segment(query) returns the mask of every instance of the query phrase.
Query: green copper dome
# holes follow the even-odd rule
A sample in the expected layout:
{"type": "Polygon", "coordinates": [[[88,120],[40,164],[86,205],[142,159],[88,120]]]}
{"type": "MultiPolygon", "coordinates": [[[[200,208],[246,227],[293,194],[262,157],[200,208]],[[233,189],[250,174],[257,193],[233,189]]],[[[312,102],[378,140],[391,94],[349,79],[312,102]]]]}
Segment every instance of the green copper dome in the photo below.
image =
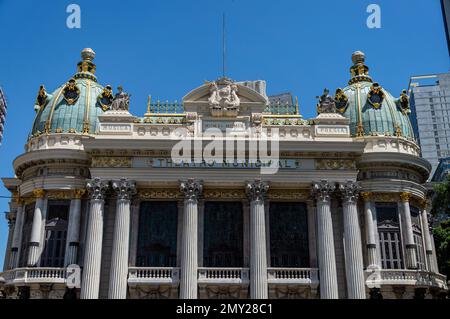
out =
{"type": "Polygon", "coordinates": [[[404,90],[399,98],[395,98],[377,83],[372,80],[368,73],[369,68],[364,64],[365,60],[364,52],[356,51],[352,57],[353,65],[350,70],[352,76],[347,87],[336,90],[335,100],[338,113],[350,119],[350,127],[352,136],[356,136],[360,137],[365,136],[379,135],[390,136],[401,136],[410,139],[414,139],[414,133],[409,118],[409,99],[404,90]]]}
{"type": "Polygon", "coordinates": [[[91,49],[84,49],[82,52],[82,61],[78,63],[78,72],[66,83],[62,85],[51,94],[47,94],[44,87],[41,86],[35,105],[35,109],[37,113],[33,125],[31,135],[36,136],[43,134],[62,133],[82,133],[87,134],[96,132],[98,124],[98,116],[108,109],[112,99],[112,92],[110,86],[103,88],[97,81],[95,74],[95,65],[93,61],[95,54],[91,49]]]}

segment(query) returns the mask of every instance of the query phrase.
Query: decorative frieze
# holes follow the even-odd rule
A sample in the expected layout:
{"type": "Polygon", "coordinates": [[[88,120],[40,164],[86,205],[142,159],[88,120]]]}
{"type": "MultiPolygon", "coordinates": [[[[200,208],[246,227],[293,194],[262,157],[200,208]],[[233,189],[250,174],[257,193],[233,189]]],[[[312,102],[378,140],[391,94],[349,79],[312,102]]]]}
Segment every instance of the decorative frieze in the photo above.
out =
{"type": "Polygon", "coordinates": [[[141,200],[160,199],[181,199],[182,195],[178,189],[164,188],[166,189],[140,189],[138,192],[138,196],[141,200]]]}
{"type": "Polygon", "coordinates": [[[36,199],[43,198],[45,197],[46,193],[47,192],[43,189],[34,189],[33,192],[33,194],[36,199]]]}
{"type": "Polygon", "coordinates": [[[206,199],[245,199],[245,193],[243,190],[229,189],[215,189],[211,190],[205,190],[204,192],[204,196],[202,196],[206,199]]]}
{"type": "Polygon", "coordinates": [[[356,169],[356,164],[354,160],[338,159],[326,159],[322,160],[316,160],[316,169],[323,170],[339,170],[352,169],[356,169]]]}
{"type": "Polygon", "coordinates": [[[307,190],[284,189],[270,189],[267,195],[268,199],[273,200],[305,200],[309,199],[311,193],[307,190]]]}
{"type": "Polygon", "coordinates": [[[97,168],[127,168],[132,166],[132,161],[131,157],[93,157],[92,160],[92,167],[97,168]]]}

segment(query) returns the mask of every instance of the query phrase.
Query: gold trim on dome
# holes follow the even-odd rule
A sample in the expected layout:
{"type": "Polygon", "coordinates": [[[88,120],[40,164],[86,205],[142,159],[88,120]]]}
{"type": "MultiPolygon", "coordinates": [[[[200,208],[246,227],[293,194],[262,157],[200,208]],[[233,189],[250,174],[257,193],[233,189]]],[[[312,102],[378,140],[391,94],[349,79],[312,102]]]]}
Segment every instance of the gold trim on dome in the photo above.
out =
{"type": "Polygon", "coordinates": [[[47,134],[49,134],[51,129],[51,123],[53,116],[53,112],[54,114],[55,107],[63,91],[63,88],[61,88],[53,102],[48,119],[47,120],[45,125],[44,132],[47,134]]]}
{"type": "Polygon", "coordinates": [[[358,116],[358,121],[357,132],[357,137],[363,137],[364,135],[364,129],[362,123],[362,118],[361,99],[361,86],[358,82],[357,84],[355,84],[357,95],[358,116]]]}
{"type": "Polygon", "coordinates": [[[310,192],[306,190],[302,190],[280,189],[269,189],[267,196],[268,196],[268,199],[273,200],[305,200],[309,199],[310,195],[310,192]]]}
{"type": "Polygon", "coordinates": [[[34,197],[38,199],[43,198],[45,197],[46,191],[43,189],[34,189],[33,192],[34,197]]]}
{"type": "Polygon", "coordinates": [[[316,160],[316,169],[323,170],[335,170],[352,169],[356,169],[356,164],[354,160],[316,160]]]}
{"type": "Polygon", "coordinates": [[[245,193],[243,189],[206,189],[208,190],[204,190],[203,197],[206,199],[245,199],[246,197],[245,193]]]}
{"type": "Polygon", "coordinates": [[[183,198],[182,195],[178,189],[174,188],[173,189],[167,188],[169,189],[140,189],[138,192],[138,196],[141,200],[160,199],[179,199],[183,198]]]}
{"type": "Polygon", "coordinates": [[[94,168],[130,168],[132,165],[132,161],[131,157],[93,157],[91,166],[94,168]]]}
{"type": "Polygon", "coordinates": [[[86,80],[86,87],[87,85],[86,91],[85,110],[83,125],[83,134],[88,134],[90,130],[89,116],[90,108],[90,100],[91,86],[91,82],[90,80],[86,80]]]}

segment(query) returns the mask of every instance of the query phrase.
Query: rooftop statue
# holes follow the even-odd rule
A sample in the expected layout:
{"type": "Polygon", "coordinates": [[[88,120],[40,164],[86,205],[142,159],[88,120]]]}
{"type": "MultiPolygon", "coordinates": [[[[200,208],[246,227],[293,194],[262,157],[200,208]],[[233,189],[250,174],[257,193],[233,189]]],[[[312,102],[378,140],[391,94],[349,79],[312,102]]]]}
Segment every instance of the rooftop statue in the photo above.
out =
{"type": "Polygon", "coordinates": [[[315,97],[319,99],[319,103],[317,105],[317,110],[318,114],[325,113],[336,113],[336,108],[335,101],[333,97],[329,95],[329,91],[326,87],[323,94],[319,97],[320,96],[315,97]]]}
{"type": "Polygon", "coordinates": [[[226,79],[220,79],[215,82],[206,82],[209,86],[210,96],[208,100],[213,117],[214,116],[236,116],[239,111],[240,100],[237,94],[238,89],[237,85],[230,80],[226,79]]]}
{"type": "Polygon", "coordinates": [[[123,90],[122,86],[120,86],[116,89],[118,89],[118,93],[116,93],[112,102],[111,109],[115,111],[128,111],[129,109],[129,105],[130,95],[127,93],[123,92],[123,90]]]}

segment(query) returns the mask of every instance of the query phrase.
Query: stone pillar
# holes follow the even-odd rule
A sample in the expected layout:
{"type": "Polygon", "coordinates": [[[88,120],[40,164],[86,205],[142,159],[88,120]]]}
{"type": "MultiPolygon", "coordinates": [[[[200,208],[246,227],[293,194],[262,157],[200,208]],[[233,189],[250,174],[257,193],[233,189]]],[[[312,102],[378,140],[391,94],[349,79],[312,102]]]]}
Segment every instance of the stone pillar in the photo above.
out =
{"type": "Polygon", "coordinates": [[[8,236],[7,241],[4,258],[3,270],[7,270],[8,266],[9,268],[12,253],[11,251],[14,232],[16,221],[16,214],[12,212],[11,212],[6,215],[6,217],[8,221],[8,236]]]}
{"type": "Polygon", "coordinates": [[[322,181],[319,183],[313,183],[312,187],[312,191],[316,198],[317,202],[317,227],[319,268],[320,286],[320,295],[321,299],[338,299],[338,293],[336,265],[334,243],[332,221],[330,206],[330,194],[334,191],[335,187],[326,181],[322,181]]]}
{"type": "Polygon", "coordinates": [[[346,276],[347,288],[347,297],[350,299],[366,299],[365,288],[365,282],[364,275],[362,249],[361,234],[358,216],[357,204],[358,194],[360,188],[358,184],[349,180],[346,184],[339,184],[339,188],[342,197],[344,232],[344,249],[346,276]]]}
{"type": "Polygon", "coordinates": [[[108,187],[108,183],[98,178],[94,178],[87,183],[86,187],[90,196],[90,205],[86,238],[85,244],[84,263],[82,274],[82,278],[80,298],[83,299],[98,299],[99,294],[101,263],[101,258],[103,231],[104,205],[105,193],[108,187]]]}
{"type": "Polygon", "coordinates": [[[124,178],[112,182],[112,187],[116,193],[117,197],[115,221],[112,254],[110,280],[108,295],[108,299],[126,299],[127,295],[127,281],[129,254],[130,232],[130,218],[131,210],[130,208],[131,198],[136,192],[136,188],[135,181],[131,181],[124,178]]]}
{"type": "Polygon", "coordinates": [[[11,248],[11,252],[9,258],[9,269],[13,269],[18,267],[19,257],[19,250],[21,246],[22,232],[23,225],[25,212],[24,211],[24,204],[23,200],[19,199],[17,201],[16,221],[15,222],[12,241],[11,248]]]}
{"type": "Polygon", "coordinates": [[[45,191],[42,189],[34,189],[33,194],[36,198],[34,213],[33,218],[32,227],[29,244],[28,258],[27,263],[28,267],[36,267],[38,263],[40,258],[42,235],[42,229],[43,217],[47,214],[43,211],[46,206],[45,191]]]}
{"type": "Polygon", "coordinates": [[[421,203],[421,213],[422,227],[423,227],[422,231],[424,240],[426,255],[427,267],[428,271],[434,271],[433,250],[429,224],[428,219],[428,209],[429,203],[425,200],[424,199],[421,203]]]}
{"type": "Polygon", "coordinates": [[[402,219],[404,223],[404,235],[406,251],[406,268],[411,269],[417,269],[416,246],[414,240],[413,233],[409,202],[410,194],[406,192],[400,194],[402,213],[402,219]]]}
{"type": "Polygon", "coordinates": [[[180,293],[179,295],[180,299],[197,299],[197,280],[198,258],[198,199],[203,190],[202,182],[191,179],[184,181],[180,181],[180,190],[184,197],[183,227],[182,234],[181,261],[180,293]]]}
{"type": "Polygon", "coordinates": [[[379,254],[378,250],[379,246],[378,226],[377,222],[375,205],[371,199],[371,193],[367,192],[362,192],[361,197],[363,198],[364,204],[365,229],[366,233],[366,244],[368,255],[367,268],[377,269],[381,268],[381,262],[379,258],[379,254]]]}
{"type": "Polygon", "coordinates": [[[265,212],[264,203],[269,186],[267,182],[257,180],[246,183],[246,194],[250,202],[250,298],[255,299],[268,299],[267,269],[267,258],[266,233],[265,212]]]}
{"type": "Polygon", "coordinates": [[[68,227],[67,239],[66,243],[65,266],[78,263],[77,257],[78,255],[80,227],[81,211],[81,199],[85,192],[85,189],[73,190],[73,197],[70,204],[69,216],[68,227]]]}

